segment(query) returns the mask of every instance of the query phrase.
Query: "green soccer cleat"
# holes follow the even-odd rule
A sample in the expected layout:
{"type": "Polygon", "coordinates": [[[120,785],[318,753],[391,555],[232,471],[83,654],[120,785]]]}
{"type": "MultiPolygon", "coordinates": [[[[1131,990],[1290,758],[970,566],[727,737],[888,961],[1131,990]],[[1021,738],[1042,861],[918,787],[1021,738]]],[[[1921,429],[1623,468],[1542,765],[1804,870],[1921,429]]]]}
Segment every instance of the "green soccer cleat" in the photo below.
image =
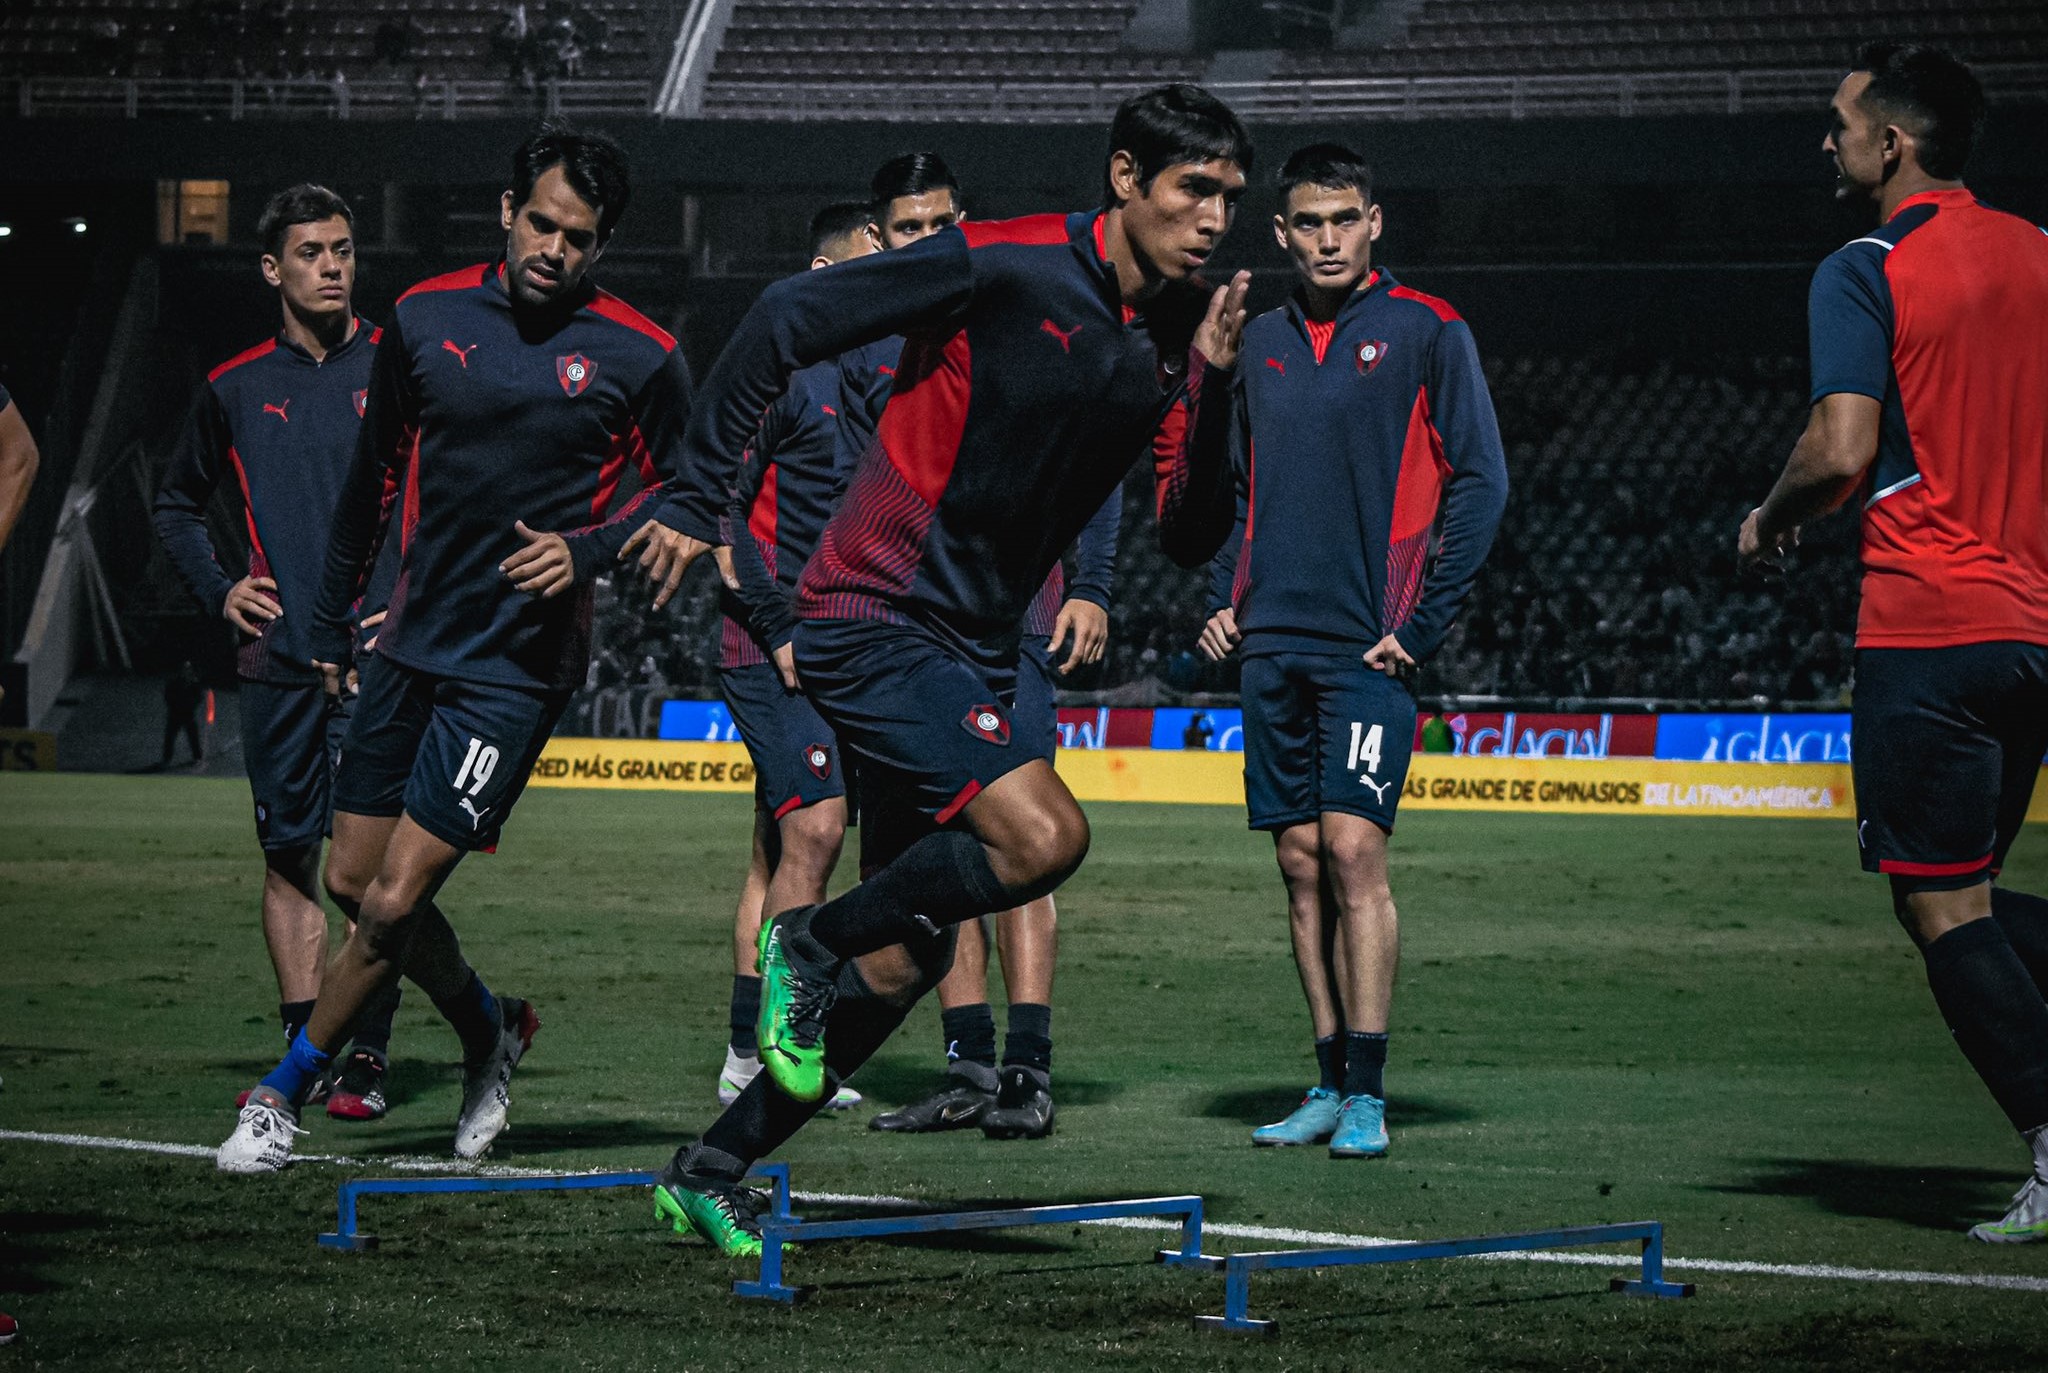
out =
{"type": "MultiPolygon", "coordinates": [[[[676,1234],[698,1234],[727,1257],[760,1258],[763,1249],[758,1216],[771,1205],[764,1192],[733,1184],[686,1175],[657,1182],[653,1193],[656,1219],[668,1223],[676,1234]]],[[[797,1245],[784,1245],[784,1252],[796,1252],[797,1245]]]]}
{"type": "Polygon", "coordinates": [[[2048,1242],[2048,1181],[2033,1174],[2015,1195],[2005,1216],[2000,1221],[1978,1224],[1968,1232],[1970,1238],[1979,1242],[2012,1244],[2048,1242]]]}
{"type": "Polygon", "coordinates": [[[775,1085],[794,1100],[815,1103],[827,1092],[824,1036],[825,1022],[836,999],[835,968],[814,964],[792,946],[792,937],[805,933],[814,907],[798,907],[763,925],[758,942],[762,995],[756,1029],[761,1063],[775,1085]]]}

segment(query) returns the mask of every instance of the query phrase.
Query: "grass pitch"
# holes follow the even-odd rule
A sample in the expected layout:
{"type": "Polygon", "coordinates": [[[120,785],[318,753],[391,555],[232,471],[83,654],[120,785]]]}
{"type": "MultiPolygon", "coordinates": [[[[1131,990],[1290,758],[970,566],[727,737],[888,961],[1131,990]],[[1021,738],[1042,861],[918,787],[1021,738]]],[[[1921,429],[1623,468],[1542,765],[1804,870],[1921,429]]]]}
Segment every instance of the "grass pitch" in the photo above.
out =
{"type": "MultiPolygon", "coordinates": [[[[1405,947],[1389,1065],[1391,1158],[1335,1163],[1318,1150],[1253,1151],[1248,1130],[1287,1111],[1313,1069],[1268,844],[1224,809],[1096,806],[1094,855],[1060,897],[1063,947],[1055,1018],[1058,1136],[1042,1143],[877,1136],[865,1117],[928,1090],[939,1064],[936,1010],[925,1008],[856,1080],[871,1106],[814,1124],[785,1150],[800,1190],[980,1204],[1200,1192],[1214,1222],[1408,1238],[1660,1218],[1672,1257],[2048,1279],[2048,1250],[1970,1245],[1961,1228],[2000,1210],[2025,1171],[2023,1152],[1947,1037],[1879,883],[1857,876],[1847,827],[1813,822],[1412,814],[1393,845],[1405,947]]],[[[386,1246],[360,1258],[317,1251],[338,1181],[388,1155],[446,1154],[458,1099],[454,1040],[415,991],[398,1018],[390,1117],[367,1127],[311,1116],[301,1152],[359,1156],[360,1169],[301,1163],[277,1179],[220,1179],[206,1160],[0,1140],[0,1304],[25,1326],[0,1368],[521,1366],[539,1368],[1259,1366],[1293,1368],[2032,1368],[2048,1363],[2042,1292],[1672,1269],[1701,1288],[1690,1302],[1638,1302],[1606,1293],[1607,1269],[1477,1260],[1255,1278],[1252,1313],[1282,1322],[1269,1343],[1193,1334],[1188,1317],[1221,1309],[1221,1278],[1146,1263],[1163,1234],[1039,1229],[824,1247],[791,1260],[792,1279],[821,1286],[803,1309],[770,1309],[729,1296],[732,1265],[655,1227],[642,1193],[369,1199],[364,1218],[386,1246]]],[[[232,1125],[232,1099],[275,1055],[274,992],[256,921],[259,864],[238,782],[0,775],[0,1127],[213,1146],[232,1125]]],[[[738,798],[534,791],[522,803],[499,857],[468,861],[443,897],[475,963],[497,990],[535,998],[546,1025],[519,1079],[497,1161],[542,1168],[652,1168],[708,1121],[725,1031],[730,913],[749,823],[738,798]]],[[[2032,833],[2015,850],[2009,881],[2048,888],[2048,846],[2032,833]]],[[[1216,1234],[1211,1252],[1274,1246],[1216,1234]]]]}

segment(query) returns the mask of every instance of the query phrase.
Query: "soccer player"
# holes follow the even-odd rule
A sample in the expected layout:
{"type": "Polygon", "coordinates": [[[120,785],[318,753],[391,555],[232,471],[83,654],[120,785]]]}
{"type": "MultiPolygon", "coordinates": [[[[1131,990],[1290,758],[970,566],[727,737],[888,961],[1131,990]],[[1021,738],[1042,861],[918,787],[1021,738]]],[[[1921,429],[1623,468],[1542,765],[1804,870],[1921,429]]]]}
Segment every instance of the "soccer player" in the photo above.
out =
{"type": "MultiPolygon", "coordinates": [[[[323,838],[332,831],[332,778],[352,702],[326,692],[311,659],[313,612],[332,522],[355,451],[379,332],[351,306],[357,264],[349,205],[326,187],[300,183],[272,196],[259,219],[260,271],[278,296],[282,327],[275,336],[219,364],[200,386],[153,507],[155,527],[181,579],[209,615],[226,620],[239,635],[238,672],[242,749],[253,795],[257,839],[264,854],[261,923],[278,984],[283,1035],[288,1047],[311,1014],[327,958],[327,922],[317,882],[323,838]],[[208,505],[224,483],[241,506],[249,538],[249,570],[237,579],[224,571],[205,524],[208,505]]],[[[392,987],[356,1026],[355,1047],[327,1098],[327,1113],[338,1119],[371,1120],[385,1114],[383,1083],[397,989],[392,987]]],[[[166,764],[173,730],[185,725],[198,755],[195,706],[180,711],[179,694],[197,698],[197,680],[187,662],[167,687],[166,764]]],[[[390,586],[386,574],[350,617],[355,633],[373,634],[390,586]]]]}
{"type": "Polygon", "coordinates": [[[1961,179],[1984,108],[1980,84],[1964,65],[1940,49],[1884,43],[1865,46],[1835,94],[1825,150],[1834,160],[1838,199],[1871,203],[1881,226],[1834,252],[1816,272],[1809,295],[1812,408],[1809,423],[1767,499],[1742,522],[1737,551],[1746,564],[1773,559],[1796,543],[1801,526],[1855,497],[1862,501],[1862,582],[1852,715],[1853,766],[1862,867],[1889,877],[1895,914],[1922,955],[1935,1002],[1962,1051],[2032,1152],[2032,1171],[2001,1220],[1974,1226],[1971,1238],[1999,1244],[2048,1240],[2048,900],[1993,885],[2026,813],[2048,739],[2048,339],[2048,239],[2036,225],[1982,205],[1961,179]]]}
{"type": "Polygon", "coordinates": [[[677,495],[626,545],[669,597],[688,563],[712,546],[730,474],[758,416],[800,368],[897,332],[908,339],[885,416],[799,583],[795,660],[800,681],[863,770],[881,769],[900,808],[888,821],[904,847],[851,891],[826,904],[779,913],[763,930],[761,1052],[765,1069],[697,1142],[677,1151],[656,1189],[657,1214],[696,1229],[726,1253],[758,1253],[758,1195],[739,1187],[746,1168],[800,1128],[948,968],[956,924],[1048,894],[1079,866],[1088,845],[1087,821],[1049,763],[1011,740],[1019,620],[1056,560],[1142,452],[1153,451],[1162,545],[1184,566],[1208,559],[1229,530],[1228,381],[1242,324],[1246,274],[1212,294],[1193,279],[1228,227],[1251,155],[1249,137],[1228,107],[1195,86],[1170,86],[1130,98],[1114,120],[1100,210],[956,227],[905,248],[775,283],[748,313],[711,374],[691,422],[677,495]]]}
{"type": "MultiPolygon", "coordinates": [[[[1010,1002],[1002,1071],[997,1071],[994,1021],[987,986],[988,941],[982,920],[962,923],[952,967],[937,988],[947,1075],[936,1093],[870,1120],[871,1128],[892,1132],[927,1132],[980,1126],[993,1137],[1042,1137],[1052,1130],[1050,1001],[1057,947],[1055,899],[1049,894],[994,918],[1010,1002]]],[[[1113,492],[1076,542],[1078,580],[1068,595],[1062,566],[1056,562],[1023,620],[1014,726],[1021,738],[1051,761],[1057,738],[1056,677],[1051,654],[1064,645],[1067,655],[1057,675],[1100,659],[1105,647],[1122,494],[1113,492]]],[[[961,188],[941,155],[917,150],[885,162],[871,180],[876,231],[886,249],[904,248],[965,219],[961,188]]],[[[845,377],[840,419],[845,449],[857,457],[871,442],[895,377],[903,340],[892,338],[854,350],[840,359],[845,377]]]]}
{"type": "MultiPolygon", "coordinates": [[[[842,366],[834,359],[803,369],[766,413],[747,453],[726,519],[733,583],[724,593],[719,662],[720,688],[755,767],[757,803],[752,861],[735,920],[731,1036],[717,1088],[720,1104],[730,1104],[760,1070],[755,1030],[761,990],[756,943],[764,911],[822,902],[849,823],[845,771],[834,734],[798,688],[790,643],[795,623],[790,598],[848,475],[839,447],[842,366]]],[[[820,209],[810,225],[813,270],[879,250],[867,203],[843,202],[820,209]]],[[[846,1110],[862,1099],[852,1088],[841,1086],[830,1105],[846,1110]]]]}
{"type": "Polygon", "coordinates": [[[491,850],[588,658],[591,576],[610,562],[632,528],[628,518],[661,489],[657,482],[604,521],[625,467],[646,458],[667,473],[687,405],[688,375],[675,339],[587,279],[627,206],[630,190],[624,154],[605,137],[545,128],[518,147],[499,211],[507,242],[502,259],[428,280],[401,296],[378,353],[361,441],[338,511],[310,631],[310,656],[337,692],[350,638],[347,616],[375,552],[385,481],[403,471],[401,568],[375,654],[365,671],[335,783],[335,833],[324,876],[329,892],[358,925],[330,962],[314,1011],[284,1059],[254,1090],[216,1161],[227,1172],[272,1172],[288,1161],[300,1103],[363,1009],[403,974],[427,992],[462,1040],[463,1096],[454,1145],[458,1157],[478,1158],[506,1124],[510,1077],[540,1023],[526,1000],[496,997],[471,969],[435,896],[468,851],[491,850]]]}
{"type": "Polygon", "coordinates": [[[39,451],[18,406],[4,387],[0,385],[0,550],[4,548],[25,505],[39,465],[39,451]]]}
{"type": "Polygon", "coordinates": [[[1283,167],[1274,233],[1300,279],[1292,300],[1247,325],[1238,377],[1238,533],[1212,564],[1211,615],[1199,643],[1211,660],[1241,652],[1248,824],[1271,833],[1288,901],[1292,942],[1312,1025],[1320,1080],[1291,1115],[1252,1134],[1258,1145],[1303,1145],[1328,1140],[1332,1157],[1380,1157],[1387,1152],[1384,1075],[1399,936],[1386,859],[1417,725],[1412,676],[1441,646],[1484,561],[1503,511],[1508,480],[1497,424],[1470,330],[1447,302],[1400,284],[1371,258],[1384,223],[1365,162],[1347,147],[1323,143],[1298,150],[1283,167]],[[1431,531],[1441,526],[1440,549],[1429,568],[1431,531]]]}

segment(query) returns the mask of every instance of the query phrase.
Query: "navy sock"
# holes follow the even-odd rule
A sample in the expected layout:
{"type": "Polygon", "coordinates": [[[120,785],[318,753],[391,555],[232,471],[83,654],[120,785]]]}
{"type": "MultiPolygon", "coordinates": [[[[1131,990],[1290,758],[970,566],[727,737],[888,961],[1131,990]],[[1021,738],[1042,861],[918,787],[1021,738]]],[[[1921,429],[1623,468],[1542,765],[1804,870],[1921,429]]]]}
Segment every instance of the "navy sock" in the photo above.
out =
{"type": "Polygon", "coordinates": [[[2048,1005],[1996,919],[1980,919],[1955,927],[1926,945],[1922,951],[1929,983],[1941,1012],[1958,1045],[2015,1128],[2023,1134],[2048,1123],[2048,1005]]]}
{"type": "Polygon", "coordinates": [[[1319,1087],[1335,1094],[1343,1087],[1345,1058],[1344,1037],[1339,1033],[1327,1037],[1317,1038],[1314,1042],[1314,1050],[1319,1072],[1319,1087]]]}
{"type": "Polygon", "coordinates": [[[2048,997],[2048,899],[2027,893],[1994,888],[1991,895],[1993,916],[2038,989],[2048,997]]]}
{"type": "Polygon", "coordinates": [[[491,1052],[503,1031],[502,1013],[495,998],[473,969],[464,988],[452,997],[435,999],[435,1006],[456,1032],[462,1043],[466,1062],[477,1063],[491,1052]]]}
{"type": "Polygon", "coordinates": [[[309,1019],[316,1003],[313,999],[293,1002],[280,1002],[279,1011],[287,1050],[309,1019]]]}
{"type": "Polygon", "coordinates": [[[730,1030],[729,1046],[733,1052],[743,1057],[758,1057],[757,1024],[761,1000],[762,980],[759,975],[734,975],[729,1016],[730,1030]]]}
{"type": "Polygon", "coordinates": [[[1383,1079],[1388,1047],[1388,1034],[1347,1031],[1344,1036],[1344,1096],[1364,1095],[1384,1099],[1385,1094],[1383,1079]]]}
{"type": "Polygon", "coordinates": [[[942,1036],[946,1042],[946,1055],[949,1065],[963,1062],[981,1065],[992,1072],[996,1063],[996,1038],[992,1009],[986,1001],[942,1010],[941,1017],[942,1036]]]}
{"type": "Polygon", "coordinates": [[[388,1048],[394,1019],[400,1004],[402,993],[400,983],[394,982],[390,987],[370,1001],[358,1019],[353,1038],[353,1048],[374,1053],[381,1059],[388,1057],[388,1048]]]}
{"type": "Polygon", "coordinates": [[[985,849],[973,835],[958,831],[942,831],[925,836],[856,887],[818,909],[809,922],[810,935],[836,958],[846,959],[931,935],[932,928],[948,926],[1015,905],[989,864],[985,849]]]}
{"type": "Polygon", "coordinates": [[[1008,1019],[1003,1066],[1023,1065],[1049,1074],[1052,1045],[1051,1036],[1051,1007],[1041,1003],[1012,1003],[1008,1009],[1008,1019]]]}
{"type": "Polygon", "coordinates": [[[314,1047],[301,1027],[280,1064],[262,1079],[262,1085],[270,1088],[286,1098],[295,1107],[301,1105],[313,1084],[329,1066],[332,1056],[314,1047]]]}

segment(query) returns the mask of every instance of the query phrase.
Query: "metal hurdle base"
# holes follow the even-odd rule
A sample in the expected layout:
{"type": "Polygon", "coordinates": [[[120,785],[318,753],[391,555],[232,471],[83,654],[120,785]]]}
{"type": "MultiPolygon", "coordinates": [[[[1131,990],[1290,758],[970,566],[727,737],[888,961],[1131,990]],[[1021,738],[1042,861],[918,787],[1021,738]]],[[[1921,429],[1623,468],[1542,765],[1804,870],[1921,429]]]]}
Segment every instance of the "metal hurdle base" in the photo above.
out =
{"type": "Polygon", "coordinates": [[[1663,1226],[1655,1221],[1586,1226],[1510,1234],[1346,1248],[1252,1252],[1229,1255],[1223,1264],[1226,1276],[1225,1314],[1218,1316],[1197,1316],[1192,1323],[1199,1330],[1272,1335],[1277,1331],[1277,1321],[1254,1319],[1247,1314],[1251,1273],[1271,1269],[1292,1269],[1385,1264],[1503,1252],[1569,1247],[1635,1240],[1642,1242],[1641,1275],[1638,1279],[1612,1279],[1610,1290],[1636,1296],[1676,1299],[1694,1295],[1694,1284],[1673,1284],[1663,1280],[1663,1226]]]}
{"type": "MultiPolygon", "coordinates": [[[[574,1191],[629,1187],[651,1187],[659,1178],[654,1172],[612,1172],[602,1173],[496,1178],[455,1176],[445,1177],[359,1179],[342,1183],[337,1190],[337,1230],[316,1236],[318,1245],[334,1251],[361,1253],[378,1249],[379,1236],[359,1230],[358,1197],[368,1194],[500,1193],[530,1191],[574,1191]]],[[[773,1185],[773,1218],[794,1224],[788,1164],[767,1162],[754,1168],[748,1176],[770,1179],[773,1185]]]]}
{"type": "Polygon", "coordinates": [[[764,1218],[761,1225],[763,1248],[759,1278],[734,1282],[735,1295],[796,1305],[805,1299],[811,1289],[784,1283],[784,1247],[787,1243],[1006,1228],[1046,1224],[1073,1224],[1130,1217],[1177,1216],[1181,1222],[1181,1247],[1157,1252],[1156,1261],[1174,1266],[1215,1269],[1223,1266],[1223,1259],[1201,1253],[1203,1202],[1197,1195],[1118,1201],[968,1212],[936,1213],[824,1222],[802,1222],[792,1218],[764,1218]]]}

